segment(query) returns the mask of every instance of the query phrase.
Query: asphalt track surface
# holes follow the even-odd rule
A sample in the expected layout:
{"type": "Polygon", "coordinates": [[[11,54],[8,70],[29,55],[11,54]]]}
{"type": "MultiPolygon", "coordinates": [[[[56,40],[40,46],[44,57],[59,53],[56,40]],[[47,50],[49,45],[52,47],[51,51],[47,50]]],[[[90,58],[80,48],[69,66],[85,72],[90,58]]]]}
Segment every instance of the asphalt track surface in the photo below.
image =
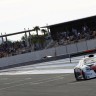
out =
{"type": "Polygon", "coordinates": [[[70,63],[68,63],[69,59],[67,61],[67,59],[49,62],[44,63],[40,64],[27,66],[4,70],[0,71],[0,96],[96,96],[96,78],[94,79],[83,81],[85,80],[79,81],[77,82],[74,77],[74,74],[71,72],[67,73],[61,70],[70,69],[71,71],[75,65],[73,65],[76,63],[77,63],[80,58],[83,58],[81,57],[77,57],[72,60],[71,66],[70,67],[70,63]],[[31,69],[31,73],[35,73],[34,74],[30,74],[29,70],[30,71],[31,69]],[[25,72],[22,74],[20,73],[25,72]],[[44,74],[41,74],[42,72],[44,74]],[[47,70],[48,72],[45,71],[47,70]],[[58,72],[61,71],[63,72],[58,72]],[[67,63],[67,67],[66,65],[67,63]],[[53,70],[53,74],[52,72],[53,70]],[[15,75],[14,73],[15,71],[15,75]],[[40,71],[41,73],[39,73],[40,71]],[[28,74],[25,74],[26,73],[28,74]]]}
{"type": "Polygon", "coordinates": [[[4,75],[0,76],[0,96],[96,96],[96,79],[87,80],[85,81],[81,81],[77,82],[74,78],[74,77],[73,73],[68,73],[70,74],[40,74],[42,75],[38,74],[22,75],[4,75]]]}

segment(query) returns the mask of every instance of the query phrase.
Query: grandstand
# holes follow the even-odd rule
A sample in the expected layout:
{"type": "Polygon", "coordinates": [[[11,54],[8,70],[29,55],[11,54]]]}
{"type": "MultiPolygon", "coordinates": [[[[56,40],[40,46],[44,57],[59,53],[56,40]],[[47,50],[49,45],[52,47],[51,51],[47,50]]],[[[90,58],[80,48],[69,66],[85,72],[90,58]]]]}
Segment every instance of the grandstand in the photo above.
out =
{"type": "MultiPolygon", "coordinates": [[[[32,46],[32,42],[30,42],[30,38],[29,39],[28,41],[28,38],[27,33],[29,33],[29,38],[30,36],[31,38],[31,36],[30,32],[34,31],[34,29],[30,30],[23,31],[19,32],[11,33],[12,34],[8,34],[2,35],[2,33],[0,37],[2,41],[2,42],[0,46],[0,57],[11,56],[13,55],[20,54],[28,52],[36,51],[37,50],[46,49],[63,45],[73,44],[79,42],[88,40],[96,38],[96,16],[90,16],[92,17],[88,17],[75,20],[61,23],[47,26],[46,26],[40,28],[47,28],[49,32],[50,29],[49,35],[45,36],[45,39],[43,41],[45,40],[45,43],[43,47],[39,46],[32,46]],[[6,43],[5,44],[3,39],[5,36],[6,40],[7,43],[7,37],[10,36],[19,34],[23,34],[21,33],[25,33],[25,41],[23,42],[16,42],[11,45],[9,44],[8,46],[6,43]],[[16,46],[14,47],[11,46],[16,46]],[[11,52],[11,55],[10,54],[11,52]]],[[[37,44],[35,45],[39,45],[41,44],[37,44]]]]}
{"type": "MultiPolygon", "coordinates": [[[[92,17],[88,17],[75,20],[61,23],[47,26],[42,27],[42,28],[46,28],[46,27],[50,29],[50,31],[53,41],[54,39],[53,45],[53,46],[57,45],[57,42],[59,46],[62,45],[64,45],[72,43],[79,42],[83,40],[89,40],[95,38],[96,38],[96,16],[90,16],[92,17]],[[55,41],[56,44],[54,44],[55,41]]],[[[52,43],[51,45],[50,43],[51,46],[48,46],[48,48],[52,47],[52,43]]]]}
{"type": "MultiPolygon", "coordinates": [[[[21,47],[22,47],[22,45],[23,43],[23,47],[24,46],[23,48],[21,48],[23,53],[25,49],[26,46],[28,51],[29,47],[29,44],[31,48],[31,45],[29,41],[28,43],[28,38],[27,33],[29,33],[29,36],[30,37],[31,34],[30,33],[31,32],[34,30],[27,30],[25,31],[17,32],[3,35],[1,33],[0,39],[1,37],[0,51],[0,58],[8,56],[12,55],[10,56],[18,54],[21,52],[16,52],[17,50],[15,49],[19,49],[21,47]],[[15,43],[13,42],[14,43],[9,43],[8,39],[7,38],[8,36],[19,35],[17,34],[22,34],[25,33],[25,40],[26,41],[22,42],[22,44],[19,42],[18,43],[18,39],[15,43]],[[5,40],[4,42],[4,38],[5,36],[5,40]]],[[[29,38],[29,39],[30,39],[31,38],[29,38]]]]}

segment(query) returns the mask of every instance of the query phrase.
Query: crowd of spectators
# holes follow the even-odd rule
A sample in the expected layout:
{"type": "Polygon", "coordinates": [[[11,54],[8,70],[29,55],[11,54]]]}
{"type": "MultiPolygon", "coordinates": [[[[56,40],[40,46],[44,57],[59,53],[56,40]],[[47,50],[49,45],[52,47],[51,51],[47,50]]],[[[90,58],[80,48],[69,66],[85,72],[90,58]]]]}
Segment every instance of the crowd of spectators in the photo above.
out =
{"type": "Polygon", "coordinates": [[[12,42],[9,41],[5,42],[1,44],[0,45],[0,58],[4,57],[11,56],[24,53],[26,48],[26,44],[25,41],[19,42],[20,41],[12,42]]]}
{"type": "Polygon", "coordinates": [[[7,57],[15,55],[22,54],[30,52],[44,49],[44,46],[46,46],[47,42],[49,39],[49,37],[46,37],[44,40],[43,36],[39,36],[37,41],[37,37],[31,40],[34,42],[32,42],[28,40],[28,42],[24,40],[12,42],[10,41],[6,41],[0,44],[0,58],[5,57],[7,57]],[[38,41],[39,39],[39,43],[38,41]]]}
{"type": "Polygon", "coordinates": [[[78,42],[82,40],[87,40],[92,39],[96,37],[96,31],[94,30],[89,30],[91,29],[86,26],[84,26],[80,29],[82,30],[78,30],[74,28],[71,29],[71,31],[63,32],[58,32],[57,35],[58,38],[57,39],[58,45],[63,45],[73,43],[78,42]]]}
{"type": "MultiPolygon", "coordinates": [[[[87,40],[92,39],[96,37],[96,31],[95,30],[91,30],[88,26],[84,26],[79,30],[78,30],[74,28],[73,28],[70,30],[68,30],[64,32],[58,32],[57,34],[57,38],[58,36],[57,41],[58,45],[64,45],[72,43],[78,42],[82,40],[87,40]]],[[[25,41],[20,41],[12,42],[9,41],[5,42],[1,44],[0,45],[0,58],[4,57],[11,56],[19,54],[22,54],[27,52],[31,52],[32,50],[31,47],[33,46],[27,46],[25,41]]],[[[37,49],[40,50],[43,48],[45,47],[42,47],[41,49],[40,44],[36,44],[40,46],[38,47],[34,46],[34,50],[33,51],[36,51],[37,49]]]]}

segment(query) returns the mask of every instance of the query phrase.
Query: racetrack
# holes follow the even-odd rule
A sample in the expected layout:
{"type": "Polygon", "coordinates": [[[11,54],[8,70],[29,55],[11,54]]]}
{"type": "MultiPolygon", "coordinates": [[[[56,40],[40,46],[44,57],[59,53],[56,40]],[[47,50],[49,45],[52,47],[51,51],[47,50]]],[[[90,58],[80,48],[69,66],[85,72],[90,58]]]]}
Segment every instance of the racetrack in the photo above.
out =
{"type": "Polygon", "coordinates": [[[96,94],[96,79],[89,80],[77,82],[76,80],[75,82],[74,75],[71,73],[67,74],[67,73],[65,74],[45,74],[47,75],[43,74],[41,75],[36,74],[26,75],[14,75],[16,76],[10,75],[11,76],[7,75],[0,76],[0,96],[79,96],[77,95],[82,96],[95,96],[96,94]]]}
{"type": "Polygon", "coordinates": [[[74,66],[78,63],[76,62],[82,57],[78,58],[77,57],[72,60],[72,63],[68,63],[69,60],[66,59],[49,62],[37,64],[36,65],[32,65],[20,67],[8,69],[0,71],[0,96],[79,96],[95,96],[96,94],[96,79],[93,79],[84,81],[80,81],[78,82],[75,80],[73,72],[69,72],[69,70],[73,70],[74,66]],[[66,73],[65,70],[69,69],[68,70],[66,73]],[[62,71],[63,69],[64,71],[62,71]],[[63,72],[60,72],[61,71],[63,72]],[[42,73],[39,73],[40,72],[42,73]]]}

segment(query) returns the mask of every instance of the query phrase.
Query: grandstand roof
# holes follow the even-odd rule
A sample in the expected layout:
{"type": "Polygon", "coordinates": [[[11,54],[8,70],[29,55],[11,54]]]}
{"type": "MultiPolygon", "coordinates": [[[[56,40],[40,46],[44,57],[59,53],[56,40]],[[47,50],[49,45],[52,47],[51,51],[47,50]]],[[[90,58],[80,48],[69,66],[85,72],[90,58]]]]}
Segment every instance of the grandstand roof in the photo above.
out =
{"type": "Polygon", "coordinates": [[[87,25],[88,28],[90,28],[90,30],[96,30],[96,26],[95,28],[96,24],[96,16],[90,16],[92,17],[88,17],[75,20],[64,22],[52,25],[41,27],[44,28],[49,28],[51,33],[51,35],[54,41],[57,37],[58,39],[58,36],[57,35],[61,32],[68,32],[66,31],[72,32],[72,28],[75,29],[79,30],[80,32],[82,28],[82,27],[86,25],[87,25]]]}
{"type": "Polygon", "coordinates": [[[33,31],[35,30],[25,30],[27,31],[22,31],[13,33],[2,35],[0,35],[0,37],[4,37],[9,36],[20,34],[27,32],[33,31]]]}
{"type": "MultiPolygon", "coordinates": [[[[74,20],[63,22],[56,24],[45,26],[41,27],[41,28],[50,27],[48,28],[58,26],[63,24],[64,25],[77,22],[89,21],[90,20],[96,19],[96,15],[92,16],[83,18],[81,18],[74,20]]],[[[95,22],[96,22],[96,21],[95,20],[95,22]]]]}

